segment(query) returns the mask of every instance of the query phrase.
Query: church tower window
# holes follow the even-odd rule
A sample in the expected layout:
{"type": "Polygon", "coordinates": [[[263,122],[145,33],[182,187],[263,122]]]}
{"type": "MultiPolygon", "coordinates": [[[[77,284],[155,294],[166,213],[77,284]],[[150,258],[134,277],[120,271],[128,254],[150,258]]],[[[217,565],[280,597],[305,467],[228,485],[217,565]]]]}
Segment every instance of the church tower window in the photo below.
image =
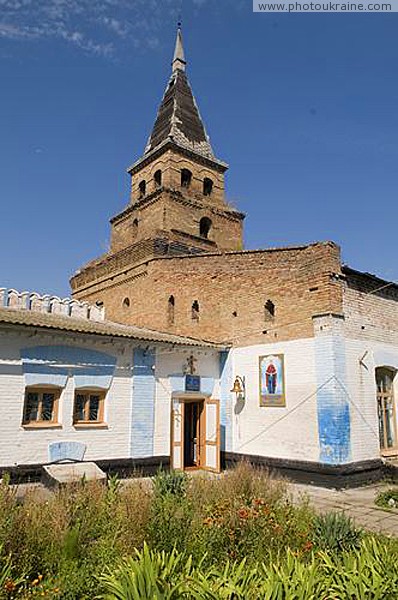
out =
{"type": "Polygon", "coordinates": [[[172,294],[169,298],[168,303],[168,322],[170,325],[175,323],[175,299],[173,295],[172,294]]]}
{"type": "Polygon", "coordinates": [[[154,177],[155,183],[157,187],[161,187],[162,183],[162,172],[161,170],[157,170],[154,175],[154,177]]]}
{"type": "Polygon", "coordinates": [[[132,236],[134,240],[137,237],[138,233],[139,222],[137,218],[135,218],[132,224],[132,236]]]}
{"type": "Polygon", "coordinates": [[[209,196],[212,194],[213,186],[213,181],[209,178],[205,178],[203,182],[203,193],[205,196],[209,196]]]}
{"type": "Polygon", "coordinates": [[[203,217],[200,221],[199,228],[199,232],[201,237],[208,238],[210,230],[212,226],[212,220],[207,217],[203,217]]]}
{"type": "Polygon", "coordinates": [[[142,198],[145,196],[146,192],[146,182],[147,181],[143,180],[139,183],[139,190],[140,198],[142,198]]]}
{"type": "Polygon", "coordinates": [[[271,300],[267,300],[264,306],[264,318],[266,322],[267,322],[273,319],[275,315],[275,305],[271,300]]]}
{"type": "Polygon", "coordinates": [[[181,186],[186,188],[190,187],[192,179],[192,173],[189,169],[185,169],[185,168],[181,170],[181,186]]]}
{"type": "Polygon", "coordinates": [[[191,311],[192,320],[197,321],[199,321],[199,312],[200,314],[199,304],[197,300],[195,300],[192,305],[192,313],[191,311]]]}

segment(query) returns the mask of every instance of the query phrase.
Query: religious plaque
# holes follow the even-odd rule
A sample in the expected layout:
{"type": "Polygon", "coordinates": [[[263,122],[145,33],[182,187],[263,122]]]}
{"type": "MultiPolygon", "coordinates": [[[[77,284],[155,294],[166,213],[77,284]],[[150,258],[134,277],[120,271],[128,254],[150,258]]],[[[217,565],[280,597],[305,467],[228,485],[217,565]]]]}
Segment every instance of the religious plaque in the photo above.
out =
{"type": "Polygon", "coordinates": [[[276,355],[259,356],[259,372],[260,394],[260,406],[269,407],[286,407],[285,390],[284,363],[284,354],[274,354],[276,355]]]}

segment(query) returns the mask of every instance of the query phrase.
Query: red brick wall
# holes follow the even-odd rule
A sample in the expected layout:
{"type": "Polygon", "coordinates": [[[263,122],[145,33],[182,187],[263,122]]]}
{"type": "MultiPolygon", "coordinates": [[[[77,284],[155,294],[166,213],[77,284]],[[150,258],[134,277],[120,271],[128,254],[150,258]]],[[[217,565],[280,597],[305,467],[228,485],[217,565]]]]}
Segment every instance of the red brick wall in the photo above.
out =
{"type": "Polygon", "coordinates": [[[240,345],[313,336],[312,316],[329,312],[342,314],[342,283],[332,275],[340,272],[340,250],[335,244],[326,242],[305,247],[247,252],[220,253],[200,256],[153,259],[119,273],[105,275],[101,283],[87,287],[75,293],[76,297],[94,303],[98,300],[104,302],[107,319],[200,338],[221,341],[231,341],[240,345]],[[175,299],[175,322],[171,325],[168,320],[168,299],[172,294],[175,299]],[[264,306],[268,299],[275,303],[275,317],[266,316],[264,306]],[[196,299],[200,305],[199,321],[192,319],[192,304],[196,299]],[[130,308],[123,307],[123,298],[130,298],[130,308]]]}

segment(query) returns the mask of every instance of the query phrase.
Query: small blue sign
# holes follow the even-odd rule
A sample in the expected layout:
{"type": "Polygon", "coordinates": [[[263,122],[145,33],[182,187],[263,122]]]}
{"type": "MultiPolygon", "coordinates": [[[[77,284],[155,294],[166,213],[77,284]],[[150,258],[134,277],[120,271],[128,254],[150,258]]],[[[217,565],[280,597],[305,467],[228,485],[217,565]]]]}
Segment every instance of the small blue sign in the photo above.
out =
{"type": "Polygon", "coordinates": [[[185,391],[189,391],[198,392],[200,391],[200,376],[192,375],[187,374],[185,377],[185,391]]]}

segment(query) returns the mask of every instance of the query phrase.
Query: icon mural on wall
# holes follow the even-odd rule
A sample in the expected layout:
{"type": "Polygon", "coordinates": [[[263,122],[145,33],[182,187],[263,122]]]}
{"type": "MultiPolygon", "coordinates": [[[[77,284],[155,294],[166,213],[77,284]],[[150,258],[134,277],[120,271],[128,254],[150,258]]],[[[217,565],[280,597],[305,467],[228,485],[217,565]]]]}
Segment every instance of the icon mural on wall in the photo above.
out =
{"type": "Polygon", "coordinates": [[[284,358],[283,354],[260,356],[259,361],[260,391],[260,406],[278,407],[282,407],[286,406],[285,395],[284,370],[284,358]]]}

